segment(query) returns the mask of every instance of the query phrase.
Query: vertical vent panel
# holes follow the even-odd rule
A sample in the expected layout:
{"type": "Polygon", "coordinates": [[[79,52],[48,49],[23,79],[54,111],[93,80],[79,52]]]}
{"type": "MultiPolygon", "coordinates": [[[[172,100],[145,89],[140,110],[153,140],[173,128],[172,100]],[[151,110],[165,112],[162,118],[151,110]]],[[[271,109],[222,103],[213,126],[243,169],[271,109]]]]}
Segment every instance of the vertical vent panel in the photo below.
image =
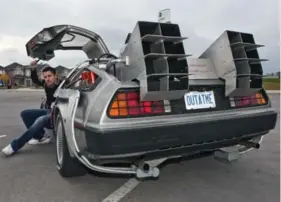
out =
{"type": "Polygon", "coordinates": [[[179,25],[175,24],[152,22],[145,22],[138,22],[128,42],[127,49],[123,52],[122,56],[129,56],[130,60],[130,67],[128,67],[122,72],[123,80],[129,80],[136,79],[140,81],[140,100],[160,100],[180,99],[188,90],[188,65],[186,57],[190,56],[185,53],[183,42],[186,38],[181,36],[179,25]],[[131,71],[128,73],[128,68],[131,71]]]}

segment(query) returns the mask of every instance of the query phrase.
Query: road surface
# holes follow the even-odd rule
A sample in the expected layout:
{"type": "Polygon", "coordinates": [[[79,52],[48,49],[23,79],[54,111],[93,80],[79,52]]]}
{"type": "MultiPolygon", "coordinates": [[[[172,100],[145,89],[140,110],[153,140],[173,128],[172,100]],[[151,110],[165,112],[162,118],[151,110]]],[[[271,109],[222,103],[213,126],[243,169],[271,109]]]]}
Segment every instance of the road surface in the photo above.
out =
{"type": "MultiPolygon", "coordinates": [[[[279,155],[280,141],[279,136],[280,127],[278,119],[278,126],[265,138],[260,150],[248,154],[239,161],[234,164],[223,164],[216,161],[211,157],[206,157],[189,161],[165,165],[162,169],[159,180],[150,180],[139,183],[132,182],[131,188],[127,188],[123,186],[129,179],[125,177],[111,177],[88,175],[79,178],[65,179],[59,176],[55,166],[55,144],[36,146],[26,145],[18,154],[9,158],[0,155],[0,202],[40,202],[95,202],[106,201],[105,198],[114,201],[118,201],[118,194],[121,202],[160,202],[164,201],[173,202],[203,202],[211,201],[218,202],[222,201],[233,202],[247,202],[251,201],[260,202],[276,202],[280,200],[280,185],[279,181],[280,177],[280,162],[279,155]],[[120,191],[130,192],[125,196],[120,194],[120,191]]],[[[24,130],[24,126],[20,119],[19,114],[22,109],[29,108],[38,108],[40,103],[40,98],[44,92],[10,92],[0,91],[0,147],[2,148],[8,144],[12,139],[20,135],[24,130]]],[[[276,110],[280,112],[279,99],[280,94],[271,94],[273,105],[276,110]]]]}

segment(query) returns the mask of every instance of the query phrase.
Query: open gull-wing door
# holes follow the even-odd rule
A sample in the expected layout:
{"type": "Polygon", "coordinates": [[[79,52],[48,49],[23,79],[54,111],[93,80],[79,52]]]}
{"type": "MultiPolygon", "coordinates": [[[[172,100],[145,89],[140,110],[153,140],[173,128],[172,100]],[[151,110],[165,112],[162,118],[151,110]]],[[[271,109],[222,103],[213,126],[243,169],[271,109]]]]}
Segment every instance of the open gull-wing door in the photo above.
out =
{"type": "Polygon", "coordinates": [[[33,58],[36,58],[47,61],[55,57],[55,50],[80,50],[85,52],[88,58],[94,58],[98,57],[102,54],[110,52],[101,37],[97,34],[93,32],[83,28],[75,26],[69,25],[58,25],[46,28],[45,28],[38,33],[27,42],[26,47],[27,55],[33,58]]]}

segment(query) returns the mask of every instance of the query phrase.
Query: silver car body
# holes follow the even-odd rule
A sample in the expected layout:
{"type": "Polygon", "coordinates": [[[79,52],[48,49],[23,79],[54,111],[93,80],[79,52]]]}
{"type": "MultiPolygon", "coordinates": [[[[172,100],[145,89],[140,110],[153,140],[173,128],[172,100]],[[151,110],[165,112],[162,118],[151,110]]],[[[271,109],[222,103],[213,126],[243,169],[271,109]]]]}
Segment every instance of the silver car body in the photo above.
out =
{"type": "MultiPolygon", "coordinates": [[[[116,92],[120,89],[140,89],[141,100],[155,100],[159,99],[167,101],[181,99],[194,86],[214,86],[226,87],[223,96],[239,96],[252,95],[263,88],[258,84],[252,88],[249,81],[256,76],[261,77],[257,72],[251,74],[250,66],[253,61],[259,64],[262,60],[255,58],[248,58],[244,49],[235,49],[242,58],[232,58],[232,42],[239,46],[255,48],[260,46],[242,40],[247,37],[251,39],[252,35],[238,32],[227,31],[198,58],[187,58],[188,71],[181,73],[169,73],[171,68],[167,58],[173,58],[182,59],[190,56],[184,52],[171,54],[165,45],[165,41],[181,43],[185,38],[180,36],[176,37],[161,35],[161,28],[163,32],[174,24],[163,23],[159,24],[155,23],[156,31],[145,36],[138,35],[140,27],[138,23],[120,55],[120,58],[111,60],[105,59],[100,62],[94,60],[102,54],[110,53],[104,42],[98,34],[79,27],[68,25],[58,25],[44,29],[26,44],[28,56],[49,60],[53,58],[55,50],[80,50],[85,52],[89,60],[74,67],[55,93],[57,99],[53,111],[53,123],[56,124],[56,116],[60,113],[63,118],[64,127],[67,143],[71,156],[78,159],[80,163],[95,171],[110,173],[135,174],[139,177],[158,176],[159,172],[157,165],[170,158],[177,158],[193,153],[207,150],[220,151],[235,151],[238,155],[254,148],[261,142],[263,135],[267,134],[275,126],[276,114],[270,104],[270,100],[265,105],[248,108],[219,110],[196,113],[168,114],[170,115],[113,119],[108,116],[108,108],[116,92]],[[211,143],[207,141],[200,143],[201,148],[187,152],[174,152],[174,148],[154,148],[154,150],[140,151],[125,153],[104,153],[84,152],[87,148],[87,138],[93,134],[99,139],[110,134],[116,134],[131,130],[134,137],[134,131],[151,131],[155,128],[160,128],[190,125],[211,122],[216,120],[217,124],[221,121],[227,120],[231,121],[249,117],[268,117],[272,118],[266,129],[256,129],[254,133],[244,134],[247,141],[240,145],[240,140],[234,141],[226,146],[218,144],[224,139],[217,140],[217,145],[212,148],[207,147],[211,143]],[[145,59],[150,57],[159,57],[159,64],[153,63],[156,69],[162,69],[157,73],[160,78],[161,91],[148,91],[148,74],[145,68],[145,59]],[[82,68],[92,72],[100,79],[97,85],[80,88],[80,81],[69,84],[79,78],[82,68]],[[179,79],[187,79],[189,87],[179,90],[169,90],[169,78],[173,76],[179,76],[179,79]],[[61,46],[63,38],[66,34],[78,37],[89,39],[78,45],[61,46]],[[140,51],[142,39],[150,43],[163,44],[153,48],[158,53],[146,55],[140,51]],[[133,164],[137,158],[137,166],[125,167],[116,167],[104,166],[108,162],[113,163],[125,160],[133,164]],[[114,75],[112,70],[106,71],[110,63],[116,64],[116,74],[114,75]],[[168,151],[162,154],[145,158],[147,154],[157,153],[159,151],[168,151]],[[229,42],[227,36],[232,34],[237,39],[229,42]],[[238,76],[245,78],[240,83],[236,85],[238,76]],[[149,165],[149,169],[145,172],[143,165],[149,165]],[[138,157],[144,157],[141,161],[138,157]],[[38,49],[34,48],[37,43],[38,49]]],[[[166,135],[161,139],[152,139],[156,142],[174,141],[171,136],[166,135]]],[[[181,148],[187,148],[195,145],[173,145],[181,148]]],[[[145,136],[150,134],[142,134],[145,136]]]]}

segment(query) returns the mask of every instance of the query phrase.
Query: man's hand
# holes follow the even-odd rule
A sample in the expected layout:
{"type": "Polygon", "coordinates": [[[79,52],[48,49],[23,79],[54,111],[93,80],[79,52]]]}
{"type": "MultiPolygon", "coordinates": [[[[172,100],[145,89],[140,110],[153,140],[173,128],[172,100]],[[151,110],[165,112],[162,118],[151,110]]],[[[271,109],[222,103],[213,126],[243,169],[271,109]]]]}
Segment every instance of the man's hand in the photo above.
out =
{"type": "Polygon", "coordinates": [[[33,60],[30,64],[31,68],[34,70],[36,65],[39,61],[40,60],[33,60]]]}

